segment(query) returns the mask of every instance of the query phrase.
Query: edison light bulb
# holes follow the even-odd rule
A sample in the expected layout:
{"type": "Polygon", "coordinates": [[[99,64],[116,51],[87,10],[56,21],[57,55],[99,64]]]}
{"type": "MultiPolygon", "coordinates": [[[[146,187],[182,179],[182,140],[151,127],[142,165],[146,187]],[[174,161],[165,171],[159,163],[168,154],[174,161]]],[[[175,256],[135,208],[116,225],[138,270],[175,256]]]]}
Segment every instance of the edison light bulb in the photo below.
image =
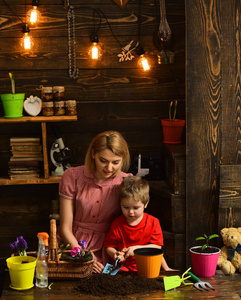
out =
{"type": "Polygon", "coordinates": [[[147,59],[145,57],[143,53],[140,57],[140,62],[144,71],[146,71],[150,70],[150,66],[147,59]]]}
{"type": "Polygon", "coordinates": [[[93,42],[91,47],[89,51],[89,54],[92,59],[96,59],[100,58],[101,54],[101,49],[97,42],[93,42]]]}
{"type": "Polygon", "coordinates": [[[32,48],[33,44],[32,39],[29,35],[29,31],[30,31],[27,24],[24,24],[23,29],[22,31],[24,35],[23,36],[21,39],[21,46],[26,50],[30,50],[32,48]]]}
{"type": "Polygon", "coordinates": [[[37,6],[32,6],[34,7],[30,10],[29,10],[27,14],[28,22],[32,24],[30,25],[32,25],[36,24],[35,25],[39,22],[41,14],[40,13],[37,6]]]}

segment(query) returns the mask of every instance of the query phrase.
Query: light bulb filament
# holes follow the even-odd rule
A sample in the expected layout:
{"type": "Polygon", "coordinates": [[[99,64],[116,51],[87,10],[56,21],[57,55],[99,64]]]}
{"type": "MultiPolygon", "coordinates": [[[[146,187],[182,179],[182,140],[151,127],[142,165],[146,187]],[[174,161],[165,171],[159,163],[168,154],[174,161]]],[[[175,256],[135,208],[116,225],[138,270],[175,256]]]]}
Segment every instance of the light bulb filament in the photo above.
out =
{"type": "Polygon", "coordinates": [[[24,49],[29,50],[27,49],[31,49],[31,40],[28,34],[29,33],[24,33],[24,41],[23,39],[24,45],[24,49]]]}
{"type": "Polygon", "coordinates": [[[30,15],[30,23],[32,24],[37,22],[37,18],[38,16],[37,11],[37,7],[33,7],[33,8],[30,15]]]}
{"type": "Polygon", "coordinates": [[[150,70],[150,67],[148,62],[146,58],[143,56],[141,59],[141,63],[144,71],[150,70]]]}

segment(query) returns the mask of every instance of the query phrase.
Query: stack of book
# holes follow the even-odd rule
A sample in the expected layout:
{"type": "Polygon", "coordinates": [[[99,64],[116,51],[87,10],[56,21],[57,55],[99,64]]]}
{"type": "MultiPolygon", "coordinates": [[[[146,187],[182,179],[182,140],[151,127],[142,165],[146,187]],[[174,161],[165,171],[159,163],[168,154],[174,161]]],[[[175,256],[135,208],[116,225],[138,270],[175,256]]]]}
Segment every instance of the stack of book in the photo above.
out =
{"type": "Polygon", "coordinates": [[[43,160],[42,149],[40,138],[36,137],[14,137],[10,139],[10,144],[12,156],[10,157],[10,161],[8,162],[9,170],[9,179],[19,179],[38,178],[40,177],[41,165],[43,160]]]}

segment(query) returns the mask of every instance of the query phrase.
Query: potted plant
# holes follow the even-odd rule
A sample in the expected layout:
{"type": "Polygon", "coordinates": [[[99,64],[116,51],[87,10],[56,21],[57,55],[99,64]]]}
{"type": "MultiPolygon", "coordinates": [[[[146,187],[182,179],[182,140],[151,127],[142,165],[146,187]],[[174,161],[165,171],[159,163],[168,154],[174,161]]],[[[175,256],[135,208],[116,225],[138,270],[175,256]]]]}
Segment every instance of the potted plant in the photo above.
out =
{"type": "Polygon", "coordinates": [[[205,242],[202,246],[198,246],[192,247],[189,250],[191,254],[192,263],[193,267],[194,273],[196,276],[205,277],[211,277],[215,275],[218,259],[220,253],[220,249],[216,247],[212,246],[209,245],[209,241],[214,238],[219,237],[217,234],[213,234],[209,236],[205,234],[203,235],[205,236],[197,237],[196,240],[204,240],[205,242]]]}
{"type": "Polygon", "coordinates": [[[15,256],[12,256],[6,259],[7,266],[9,270],[9,274],[11,283],[10,286],[12,289],[19,290],[26,290],[32,288],[34,285],[33,281],[34,279],[34,275],[36,263],[36,257],[28,256],[27,257],[26,249],[28,248],[27,243],[22,236],[18,236],[16,242],[10,243],[10,247],[13,252],[14,253],[18,252],[19,255],[15,256]]]}
{"type": "Polygon", "coordinates": [[[14,77],[12,73],[9,73],[9,75],[11,82],[12,93],[10,94],[3,94],[2,93],[1,98],[3,105],[4,113],[5,113],[4,117],[9,118],[19,118],[23,116],[23,106],[25,95],[25,93],[15,93],[15,82],[14,77]]]}
{"type": "Polygon", "coordinates": [[[183,129],[185,125],[185,120],[180,119],[176,119],[177,106],[178,102],[176,99],[175,101],[171,101],[169,105],[169,118],[167,119],[161,119],[162,126],[163,130],[163,135],[164,139],[163,142],[169,144],[178,144],[182,143],[182,139],[183,129]],[[173,116],[172,113],[172,109],[173,111],[173,116]]]}

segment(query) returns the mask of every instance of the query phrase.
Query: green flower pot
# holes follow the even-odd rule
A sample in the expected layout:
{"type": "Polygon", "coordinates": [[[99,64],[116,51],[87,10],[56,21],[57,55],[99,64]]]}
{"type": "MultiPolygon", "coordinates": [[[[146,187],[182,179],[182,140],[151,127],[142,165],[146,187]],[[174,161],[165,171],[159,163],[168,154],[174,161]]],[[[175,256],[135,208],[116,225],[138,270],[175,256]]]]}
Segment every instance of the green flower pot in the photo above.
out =
{"type": "Polygon", "coordinates": [[[5,113],[4,117],[9,118],[19,118],[23,116],[23,105],[25,97],[25,93],[20,93],[16,94],[3,94],[2,93],[1,98],[3,105],[4,113],[5,113]]]}

